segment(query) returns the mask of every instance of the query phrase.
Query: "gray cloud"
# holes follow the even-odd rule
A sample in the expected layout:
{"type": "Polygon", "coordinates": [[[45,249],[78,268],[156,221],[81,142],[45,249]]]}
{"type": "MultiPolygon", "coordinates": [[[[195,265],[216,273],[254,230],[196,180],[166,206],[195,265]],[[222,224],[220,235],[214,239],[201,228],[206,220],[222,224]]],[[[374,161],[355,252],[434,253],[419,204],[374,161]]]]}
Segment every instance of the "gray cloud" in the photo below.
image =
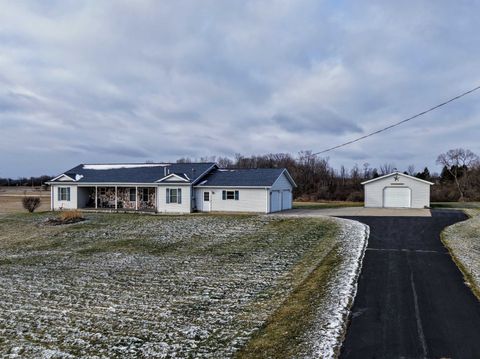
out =
{"type": "Polygon", "coordinates": [[[353,134],[362,132],[362,130],[359,126],[352,122],[347,121],[339,116],[327,110],[319,109],[319,110],[308,112],[303,112],[296,114],[278,114],[273,116],[272,120],[278,127],[290,132],[297,132],[305,134],[317,134],[322,133],[337,134],[335,135],[348,133],[353,134]]]}
{"type": "MultiPolygon", "coordinates": [[[[297,152],[303,149],[322,150],[400,120],[478,84],[480,80],[477,57],[480,49],[476,36],[476,15],[480,6],[469,1],[428,3],[371,1],[367,4],[352,1],[336,2],[307,0],[262,2],[256,1],[167,1],[160,3],[154,0],[105,2],[50,1],[2,2],[0,37],[0,177],[58,172],[79,162],[171,160],[181,156],[232,155],[236,153],[297,152]]],[[[438,153],[460,145],[480,153],[477,135],[480,130],[478,95],[473,95],[412,123],[329,154],[331,163],[335,165],[367,162],[375,166],[385,162],[395,162],[400,169],[413,162],[418,169],[426,164],[432,167],[438,153]]]]}

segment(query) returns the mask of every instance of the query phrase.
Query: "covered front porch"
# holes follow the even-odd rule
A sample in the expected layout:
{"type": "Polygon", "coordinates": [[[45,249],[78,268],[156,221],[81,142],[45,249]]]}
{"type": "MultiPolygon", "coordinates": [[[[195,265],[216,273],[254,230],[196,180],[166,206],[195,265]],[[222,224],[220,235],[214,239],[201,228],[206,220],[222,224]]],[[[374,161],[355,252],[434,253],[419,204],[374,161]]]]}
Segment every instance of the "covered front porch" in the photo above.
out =
{"type": "Polygon", "coordinates": [[[107,209],[111,210],[142,211],[156,211],[157,193],[156,187],[122,186],[89,186],[82,187],[78,186],[78,209],[107,209]]]}

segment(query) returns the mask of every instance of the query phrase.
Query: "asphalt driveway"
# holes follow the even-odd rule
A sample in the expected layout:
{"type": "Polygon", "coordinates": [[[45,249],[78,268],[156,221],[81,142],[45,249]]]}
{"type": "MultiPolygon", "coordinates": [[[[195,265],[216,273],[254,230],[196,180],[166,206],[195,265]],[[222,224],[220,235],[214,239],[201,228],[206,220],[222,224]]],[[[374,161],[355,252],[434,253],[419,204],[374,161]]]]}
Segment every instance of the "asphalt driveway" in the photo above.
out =
{"type": "Polygon", "coordinates": [[[480,304],[470,290],[463,282],[461,273],[440,241],[440,233],[444,227],[465,219],[465,215],[461,212],[436,210],[428,217],[345,217],[357,220],[370,226],[371,233],[358,285],[358,290],[353,307],[345,340],[341,352],[340,358],[480,358],[480,304]]]}
{"type": "Polygon", "coordinates": [[[298,208],[278,213],[274,215],[300,216],[302,217],[309,216],[324,216],[347,217],[355,217],[366,216],[371,217],[382,216],[392,217],[390,216],[399,217],[430,217],[432,212],[428,209],[394,208],[376,208],[354,207],[343,207],[341,208],[324,208],[318,209],[298,208]]]}

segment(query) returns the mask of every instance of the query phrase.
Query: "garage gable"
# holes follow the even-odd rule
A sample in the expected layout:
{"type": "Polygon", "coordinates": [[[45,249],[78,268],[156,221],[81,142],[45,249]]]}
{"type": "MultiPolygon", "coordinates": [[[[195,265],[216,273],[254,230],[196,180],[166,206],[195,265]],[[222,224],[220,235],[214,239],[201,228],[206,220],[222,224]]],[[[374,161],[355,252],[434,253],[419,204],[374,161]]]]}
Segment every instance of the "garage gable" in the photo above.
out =
{"type": "Polygon", "coordinates": [[[365,181],[360,184],[365,185],[367,185],[366,184],[378,181],[388,179],[389,179],[391,176],[393,180],[399,182],[400,178],[412,180],[421,182],[426,184],[433,185],[434,183],[415,177],[403,173],[397,172],[393,172],[395,173],[388,174],[380,177],[365,181]]]}

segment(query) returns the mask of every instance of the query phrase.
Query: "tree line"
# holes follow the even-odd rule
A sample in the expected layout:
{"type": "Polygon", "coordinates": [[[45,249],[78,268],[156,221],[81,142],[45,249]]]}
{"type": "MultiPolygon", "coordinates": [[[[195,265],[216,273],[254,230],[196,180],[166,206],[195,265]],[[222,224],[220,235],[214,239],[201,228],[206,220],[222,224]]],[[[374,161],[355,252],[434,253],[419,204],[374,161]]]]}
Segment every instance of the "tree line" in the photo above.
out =
{"type": "MultiPolygon", "coordinates": [[[[186,157],[178,159],[176,163],[195,162],[217,162],[221,168],[287,168],[298,185],[294,190],[294,198],[307,201],[333,200],[344,201],[363,201],[363,189],[360,183],[398,170],[412,176],[435,183],[431,190],[432,201],[480,201],[480,164],[479,157],[470,150],[461,148],[450,150],[437,156],[436,163],[442,166],[441,173],[433,173],[426,167],[417,172],[412,164],[403,170],[397,169],[393,163],[384,163],[377,167],[373,167],[368,163],[356,165],[349,169],[343,166],[337,169],[333,168],[329,163],[329,158],[316,156],[310,151],[301,151],[295,156],[288,153],[274,153],[262,155],[246,156],[237,153],[233,158],[211,156],[193,160],[186,157]]],[[[14,179],[8,178],[0,178],[0,186],[40,186],[54,176],[44,176],[14,179]]]]}
{"type": "MultiPolygon", "coordinates": [[[[356,165],[349,169],[343,166],[337,169],[333,168],[329,163],[329,158],[316,156],[310,151],[300,151],[296,157],[288,153],[279,153],[249,156],[237,154],[232,158],[226,157],[201,157],[199,162],[217,162],[222,168],[258,168],[262,167],[271,168],[287,168],[299,187],[294,189],[294,198],[307,201],[333,200],[344,201],[363,201],[363,193],[362,182],[397,171],[434,183],[431,189],[431,201],[480,201],[480,164],[479,157],[470,150],[460,148],[450,150],[439,155],[435,162],[443,167],[440,173],[432,173],[427,166],[417,172],[412,164],[405,169],[397,169],[393,163],[384,163],[377,167],[373,167],[368,163],[356,165]]],[[[191,158],[181,158],[176,162],[192,162],[191,158]]]]}
{"type": "Polygon", "coordinates": [[[43,185],[48,181],[54,177],[54,176],[43,175],[41,176],[25,177],[15,178],[17,179],[9,178],[1,178],[0,176],[0,186],[24,186],[39,187],[43,185]]]}

